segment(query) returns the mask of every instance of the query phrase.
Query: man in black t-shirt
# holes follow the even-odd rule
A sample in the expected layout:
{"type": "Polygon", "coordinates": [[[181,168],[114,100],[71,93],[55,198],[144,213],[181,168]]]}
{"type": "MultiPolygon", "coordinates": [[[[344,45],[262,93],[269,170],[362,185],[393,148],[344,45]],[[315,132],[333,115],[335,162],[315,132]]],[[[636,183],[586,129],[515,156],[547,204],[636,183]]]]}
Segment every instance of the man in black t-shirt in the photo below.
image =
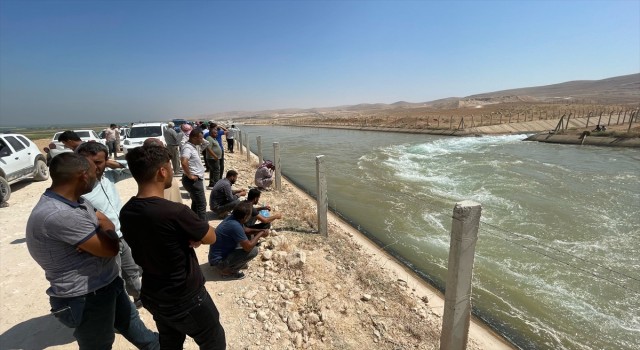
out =
{"type": "Polygon", "coordinates": [[[216,240],[215,232],[208,222],[200,219],[188,206],[169,201],[163,198],[164,189],[171,187],[173,175],[168,151],[164,147],[152,146],[142,146],[130,150],[126,156],[129,168],[138,185],[138,193],[125,204],[120,213],[121,231],[131,248],[134,259],[143,269],[142,279],[141,300],[143,304],[153,315],[160,337],[160,344],[163,349],[181,349],[187,334],[193,338],[201,349],[226,349],[225,331],[219,321],[219,313],[204,285],[204,279],[194,249],[201,244],[213,244],[216,240]]]}

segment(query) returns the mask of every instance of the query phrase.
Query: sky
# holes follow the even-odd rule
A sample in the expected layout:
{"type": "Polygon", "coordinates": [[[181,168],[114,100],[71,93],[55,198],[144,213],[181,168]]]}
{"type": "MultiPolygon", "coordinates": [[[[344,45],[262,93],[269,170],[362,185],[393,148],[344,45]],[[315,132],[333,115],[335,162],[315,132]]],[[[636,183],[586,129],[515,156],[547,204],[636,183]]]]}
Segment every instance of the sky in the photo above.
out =
{"type": "Polygon", "coordinates": [[[454,96],[458,97],[506,89],[553,84],[574,80],[595,80],[640,72],[640,0],[574,1],[149,1],[110,1],[0,0],[0,126],[19,124],[54,124],[58,123],[150,121],[234,111],[254,111],[271,109],[326,107],[364,103],[424,102],[454,96]]]}

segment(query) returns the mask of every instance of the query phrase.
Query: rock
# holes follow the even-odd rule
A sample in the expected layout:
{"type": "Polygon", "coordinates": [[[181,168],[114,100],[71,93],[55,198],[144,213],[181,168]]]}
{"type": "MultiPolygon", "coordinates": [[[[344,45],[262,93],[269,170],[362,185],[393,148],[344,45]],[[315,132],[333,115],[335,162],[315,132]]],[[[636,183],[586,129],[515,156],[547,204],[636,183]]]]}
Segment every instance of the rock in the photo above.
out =
{"type": "Polygon", "coordinates": [[[335,284],[334,287],[336,290],[341,290],[342,288],[343,287],[339,284],[335,284]]]}
{"type": "Polygon", "coordinates": [[[263,311],[259,311],[258,313],[257,311],[256,319],[261,322],[263,322],[267,320],[268,319],[267,314],[263,311]]]}
{"type": "Polygon", "coordinates": [[[278,250],[282,250],[281,248],[287,247],[289,243],[287,238],[284,236],[275,236],[277,237],[272,237],[268,242],[268,247],[274,249],[278,250]]]}
{"type": "Polygon", "coordinates": [[[267,250],[263,252],[262,259],[265,261],[271,260],[273,255],[273,251],[269,250],[267,250]]]}
{"type": "Polygon", "coordinates": [[[293,332],[297,332],[302,330],[304,328],[302,324],[299,320],[299,317],[297,313],[291,313],[289,316],[287,321],[288,329],[293,332]]]}
{"type": "Polygon", "coordinates": [[[287,263],[287,265],[291,268],[298,268],[296,269],[302,268],[306,261],[306,256],[304,252],[300,251],[296,251],[294,252],[289,254],[286,259],[287,263]]]}
{"type": "Polygon", "coordinates": [[[426,304],[430,303],[429,302],[429,300],[427,296],[424,296],[420,299],[426,304]]]}
{"type": "Polygon", "coordinates": [[[243,297],[246,299],[250,300],[254,298],[257,294],[257,291],[248,291],[244,293],[243,297]]]}
{"type": "Polygon", "coordinates": [[[272,261],[279,263],[285,261],[287,254],[287,252],[281,251],[276,251],[272,258],[274,260],[272,261]]]}
{"type": "Polygon", "coordinates": [[[314,324],[318,323],[320,320],[320,316],[315,313],[309,313],[306,318],[309,323],[314,324]]]}
{"type": "Polygon", "coordinates": [[[278,291],[280,292],[284,292],[286,290],[286,286],[282,283],[279,283],[277,287],[278,291]]]}
{"type": "Polygon", "coordinates": [[[372,297],[370,294],[364,294],[361,298],[362,301],[367,301],[371,300],[371,296],[372,297]]]}
{"type": "Polygon", "coordinates": [[[249,318],[251,319],[255,319],[256,318],[256,314],[257,313],[253,312],[249,314],[249,318]]]}
{"type": "Polygon", "coordinates": [[[300,348],[302,345],[302,334],[298,333],[295,335],[294,342],[297,348],[300,348]]]}

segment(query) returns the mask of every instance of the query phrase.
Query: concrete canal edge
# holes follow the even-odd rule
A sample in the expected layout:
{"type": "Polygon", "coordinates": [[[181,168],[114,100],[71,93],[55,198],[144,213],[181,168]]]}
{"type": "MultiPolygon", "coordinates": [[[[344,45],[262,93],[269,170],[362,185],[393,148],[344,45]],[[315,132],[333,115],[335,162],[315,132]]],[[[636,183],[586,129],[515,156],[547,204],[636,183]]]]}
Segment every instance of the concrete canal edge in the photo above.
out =
{"type": "Polygon", "coordinates": [[[550,143],[563,144],[591,145],[596,146],[621,147],[629,147],[640,148],[640,138],[620,138],[610,137],[590,136],[574,135],[561,135],[546,133],[539,133],[529,137],[524,141],[533,141],[550,143]]]}

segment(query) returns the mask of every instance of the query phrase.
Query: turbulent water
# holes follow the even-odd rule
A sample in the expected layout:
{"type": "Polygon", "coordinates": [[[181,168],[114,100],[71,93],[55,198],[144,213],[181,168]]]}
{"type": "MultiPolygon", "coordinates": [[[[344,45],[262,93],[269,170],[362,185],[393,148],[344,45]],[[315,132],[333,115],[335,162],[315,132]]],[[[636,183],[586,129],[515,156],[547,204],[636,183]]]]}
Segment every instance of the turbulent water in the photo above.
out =
{"type": "Polygon", "coordinates": [[[455,202],[467,199],[483,204],[474,270],[472,303],[476,314],[519,347],[525,349],[637,349],[640,338],[640,151],[633,149],[588,147],[522,142],[524,135],[460,138],[339,130],[283,127],[247,127],[254,153],[258,134],[262,137],[264,158],[273,158],[272,141],[280,144],[283,173],[311,193],[315,193],[315,155],[326,155],[329,205],[352,223],[441,289],[445,279],[452,211],[455,202]]]}

